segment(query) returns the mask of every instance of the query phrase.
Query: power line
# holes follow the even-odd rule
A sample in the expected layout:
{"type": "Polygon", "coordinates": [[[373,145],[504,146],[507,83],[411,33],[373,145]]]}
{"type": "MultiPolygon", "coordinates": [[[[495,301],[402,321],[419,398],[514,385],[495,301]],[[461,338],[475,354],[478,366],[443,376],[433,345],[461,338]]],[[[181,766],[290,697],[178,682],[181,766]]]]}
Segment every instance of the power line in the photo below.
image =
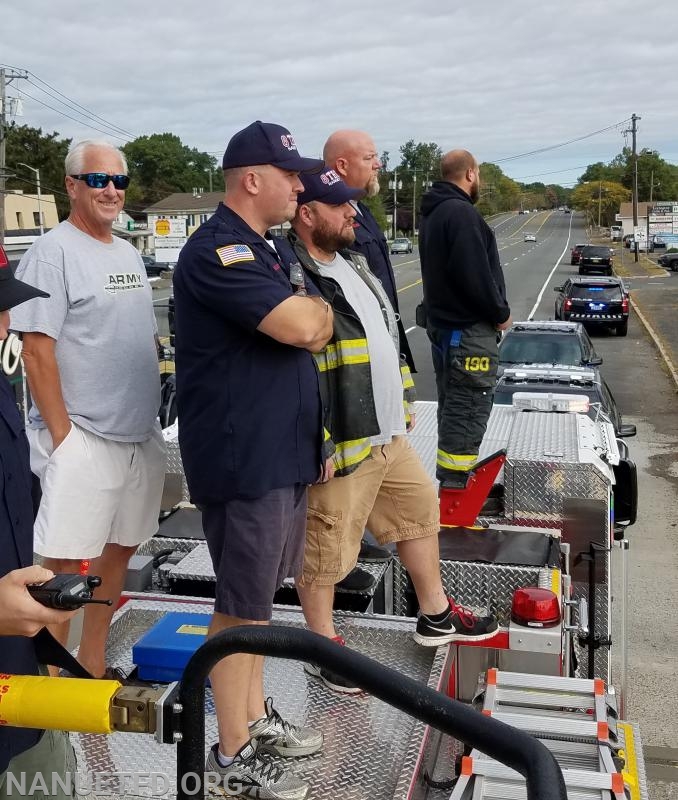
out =
{"type": "Polygon", "coordinates": [[[135,135],[97,115],[89,111],[84,107],[75,101],[72,101],[57,90],[54,90],[55,94],[43,88],[29,78],[28,83],[40,91],[57,101],[62,103],[68,108],[78,113],[102,124],[114,131],[116,131],[130,138],[136,138],[135,135]],[[60,96],[66,98],[61,101],[60,96]]]}
{"type": "Polygon", "coordinates": [[[60,110],[29,94],[22,89],[18,89],[20,94],[38,103],[62,116],[94,130],[96,130],[108,136],[119,139],[122,141],[127,142],[129,137],[124,137],[91,124],[87,122],[76,118],[60,110]]]}
{"type": "MultiPolygon", "coordinates": [[[[89,117],[92,121],[97,121],[113,131],[123,134],[128,138],[137,138],[134,134],[102,117],[66,95],[58,89],[29,70],[22,70],[27,76],[31,76],[34,80],[27,77],[27,81],[37,89],[81,116],[89,117]],[[33,81],[36,81],[44,86],[40,86],[33,81]],[[50,91],[42,87],[47,86],[50,91]]],[[[35,98],[31,98],[39,102],[43,102],[35,98]]],[[[19,69],[15,67],[9,67],[12,69],[19,69]]],[[[57,109],[52,109],[60,113],[57,109]]],[[[101,129],[93,126],[97,130],[101,129]]],[[[81,120],[75,120],[81,123],[81,120]]]]}
{"type": "Polygon", "coordinates": [[[619,127],[628,123],[628,118],[622,121],[606,127],[561,143],[540,148],[520,154],[493,160],[492,163],[500,163],[538,154],[563,147],[573,143],[579,142],[608,131],[618,129],[619,127]]]}

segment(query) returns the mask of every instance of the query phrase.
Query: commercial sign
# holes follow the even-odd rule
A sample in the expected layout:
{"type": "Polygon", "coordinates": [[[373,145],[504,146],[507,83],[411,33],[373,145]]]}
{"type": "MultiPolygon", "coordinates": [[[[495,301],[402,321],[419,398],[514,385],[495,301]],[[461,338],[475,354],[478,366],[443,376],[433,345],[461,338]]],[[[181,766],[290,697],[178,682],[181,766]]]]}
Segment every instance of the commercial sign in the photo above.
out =
{"type": "Polygon", "coordinates": [[[664,240],[667,245],[672,246],[678,246],[678,202],[673,201],[657,203],[648,208],[647,227],[648,235],[653,236],[658,236],[664,240]]]}
{"type": "Polygon", "coordinates": [[[187,216],[181,216],[170,218],[161,218],[154,221],[153,228],[155,243],[155,254],[157,262],[173,264],[177,262],[180,250],[187,241],[187,216]]]}

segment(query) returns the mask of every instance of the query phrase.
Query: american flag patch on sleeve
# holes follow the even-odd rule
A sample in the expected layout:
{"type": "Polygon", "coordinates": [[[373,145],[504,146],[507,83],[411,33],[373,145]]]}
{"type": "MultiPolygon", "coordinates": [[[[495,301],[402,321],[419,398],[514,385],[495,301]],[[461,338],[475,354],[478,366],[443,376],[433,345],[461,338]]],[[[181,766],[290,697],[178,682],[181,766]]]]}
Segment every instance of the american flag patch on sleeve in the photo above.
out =
{"type": "Polygon", "coordinates": [[[226,267],[239,262],[254,261],[255,257],[250,247],[243,244],[234,244],[215,249],[223,266],[226,267]]]}

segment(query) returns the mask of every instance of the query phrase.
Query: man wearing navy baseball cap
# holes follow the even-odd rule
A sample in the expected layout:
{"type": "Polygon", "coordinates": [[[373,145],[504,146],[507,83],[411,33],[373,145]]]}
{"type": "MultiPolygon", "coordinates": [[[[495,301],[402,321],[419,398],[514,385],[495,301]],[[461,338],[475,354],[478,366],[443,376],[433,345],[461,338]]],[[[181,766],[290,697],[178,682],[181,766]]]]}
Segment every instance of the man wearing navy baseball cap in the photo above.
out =
{"type": "MultiPolygon", "coordinates": [[[[280,125],[256,121],[231,137],[223,159],[226,194],[216,213],[191,236],[181,253],[174,275],[177,394],[181,456],[191,496],[202,512],[202,524],[216,576],[216,599],[209,634],[242,624],[269,624],[275,589],[302,569],[308,484],[327,478],[320,391],[312,352],[323,349],[332,332],[332,308],[310,288],[307,292],[300,268],[293,277],[277,248],[291,249],[284,239],[276,245],[267,230],[294,217],[303,172],[322,169],[322,160],[300,157],[293,134],[280,125]]],[[[221,780],[226,794],[239,781],[250,795],[275,800],[304,800],[309,785],[266,758],[271,751],[283,757],[307,756],[321,749],[324,740],[320,731],[283,720],[263,691],[263,658],[238,653],[220,662],[210,674],[220,735],[208,754],[206,771],[221,780]]]]}
{"type": "MultiPolygon", "coordinates": [[[[435,487],[406,436],[412,422],[414,386],[405,356],[400,353],[396,313],[381,282],[370,270],[365,256],[351,249],[355,239],[355,200],[363,193],[347,186],[335,169],[327,167],[318,175],[302,175],[303,188],[289,238],[298,260],[323,297],[332,304],[334,312],[333,336],[325,350],[316,353],[326,416],[324,424],[333,451],[334,477],[329,481],[309,487],[306,543],[303,568],[297,576],[297,588],[309,629],[344,644],[334,627],[332,617],[334,586],[354,569],[366,527],[381,545],[394,544],[413,582],[422,612],[413,636],[419,645],[434,647],[454,641],[475,641],[489,638],[497,632],[497,621],[491,617],[478,617],[446,596],[441,580],[438,549],[439,505],[435,487]]],[[[336,692],[351,693],[361,691],[356,685],[323,667],[308,663],[305,670],[336,692]]]]}
{"type": "Polygon", "coordinates": [[[281,169],[304,173],[314,171],[319,172],[325,163],[320,159],[304,158],[299,155],[295,138],[287,129],[282,126],[257,120],[234,135],[229,142],[221,164],[224,170],[240,167],[248,167],[260,165],[271,165],[281,169]]]}

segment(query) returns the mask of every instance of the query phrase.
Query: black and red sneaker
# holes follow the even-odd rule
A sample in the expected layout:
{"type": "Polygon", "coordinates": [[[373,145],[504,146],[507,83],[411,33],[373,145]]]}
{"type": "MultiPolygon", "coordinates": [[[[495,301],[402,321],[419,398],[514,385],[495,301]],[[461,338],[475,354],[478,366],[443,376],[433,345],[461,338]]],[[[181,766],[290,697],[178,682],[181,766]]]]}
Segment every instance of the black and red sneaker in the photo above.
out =
{"type": "Polygon", "coordinates": [[[437,618],[432,619],[423,614],[419,617],[413,638],[417,644],[428,647],[435,647],[453,642],[474,641],[481,641],[492,638],[498,631],[498,623],[494,616],[478,616],[469,609],[455,603],[454,599],[448,598],[450,608],[446,615],[441,620],[437,618]]]}
{"type": "MultiPolygon", "coordinates": [[[[305,663],[304,668],[305,672],[310,675],[319,678],[327,688],[335,692],[345,694],[356,694],[364,692],[361,688],[346,678],[331,670],[312,663],[305,663]]],[[[345,642],[342,636],[336,636],[331,639],[342,646],[345,646],[345,642]]]]}

